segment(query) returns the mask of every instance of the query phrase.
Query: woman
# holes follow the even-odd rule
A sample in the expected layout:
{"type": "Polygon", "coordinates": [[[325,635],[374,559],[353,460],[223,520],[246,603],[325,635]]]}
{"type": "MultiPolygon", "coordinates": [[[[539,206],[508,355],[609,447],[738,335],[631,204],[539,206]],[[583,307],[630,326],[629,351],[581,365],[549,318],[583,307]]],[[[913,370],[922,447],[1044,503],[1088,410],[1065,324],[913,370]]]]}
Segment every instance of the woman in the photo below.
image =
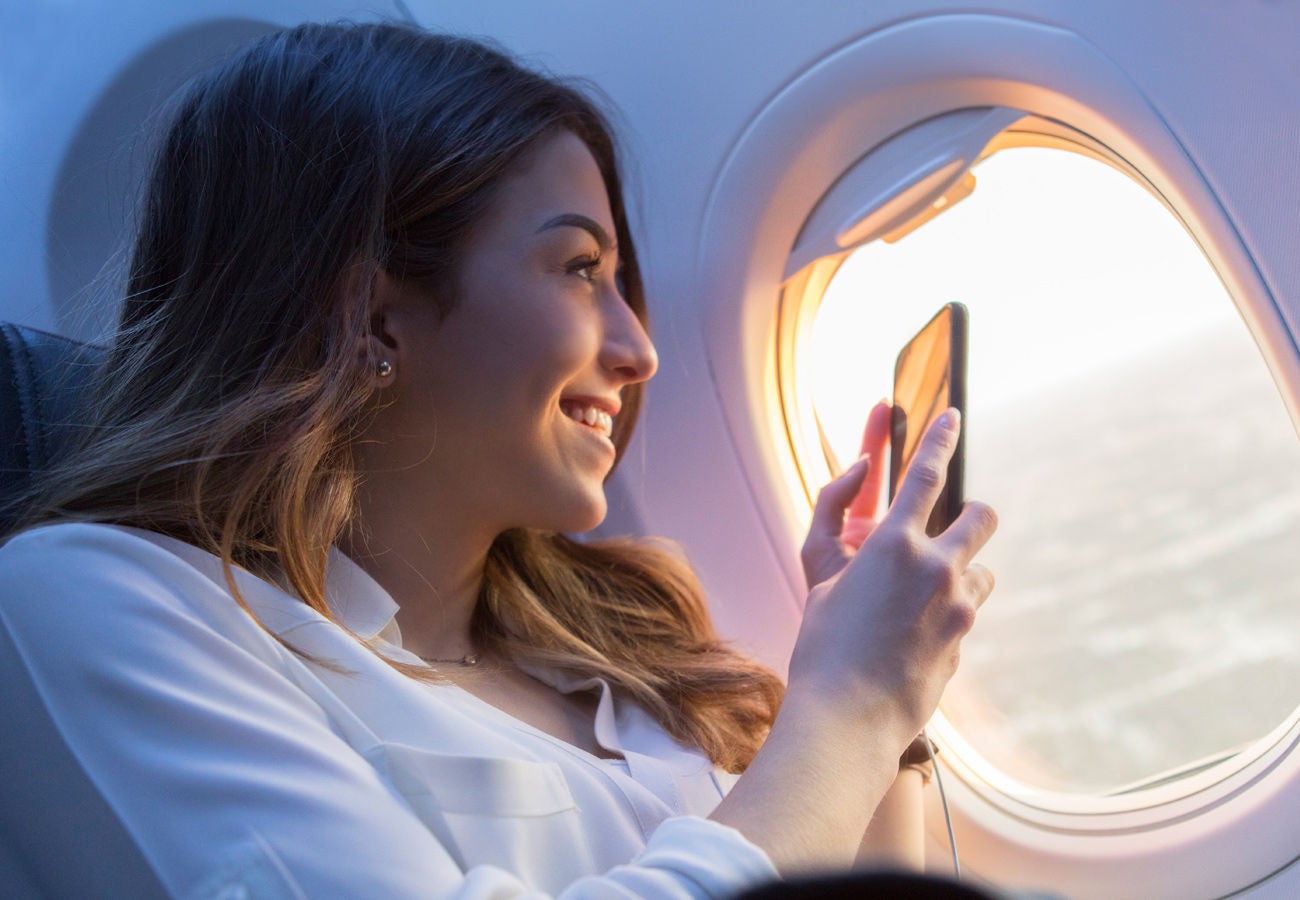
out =
{"type": "Polygon", "coordinates": [[[992,512],[976,503],[938,540],[921,530],[959,426],[953,418],[931,430],[895,506],[850,560],[839,537],[845,510],[869,471],[865,457],[823,494],[805,552],[814,587],[784,690],[772,674],[717,642],[696,581],[670,554],[639,543],[578,544],[562,534],[594,527],[605,514],[603,484],[626,441],[655,358],[609,130],[588,99],[476,43],[390,26],[308,25],[262,39],[188,89],[159,152],[146,195],[122,318],[99,383],[84,447],[46,479],[27,527],[0,550],[6,687],[30,724],[9,748],[58,771],[48,779],[58,802],[7,804],[5,832],[41,837],[24,862],[31,887],[86,892],[115,864],[118,893],[283,896],[504,896],[539,891],[585,896],[722,896],[780,873],[850,862],[908,744],[932,712],[991,577],[970,559],[994,529],[992,512]],[[59,805],[76,805],[75,826],[41,817],[59,805]]]}

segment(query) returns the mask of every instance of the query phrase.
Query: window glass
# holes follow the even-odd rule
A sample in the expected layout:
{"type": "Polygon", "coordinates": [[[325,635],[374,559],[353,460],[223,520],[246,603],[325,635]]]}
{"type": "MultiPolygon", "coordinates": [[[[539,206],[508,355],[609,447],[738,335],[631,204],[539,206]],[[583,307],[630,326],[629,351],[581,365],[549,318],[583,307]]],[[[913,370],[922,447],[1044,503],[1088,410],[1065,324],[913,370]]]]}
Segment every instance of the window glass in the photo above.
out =
{"type": "Polygon", "coordinates": [[[1300,445],[1260,355],[1211,266],[1175,217],[1136,181],[1096,159],[1059,149],[1011,146],[978,165],[975,193],[894,244],[875,242],[848,256],[824,294],[798,367],[809,383],[823,439],[841,464],[855,458],[861,425],[870,403],[889,394],[894,355],[945,301],[960,300],[971,309],[967,494],[994,504],[1001,528],[982,558],[997,574],[998,586],[964,647],[962,665],[944,700],[943,714],[985,761],[1029,789],[1110,795],[1194,771],[1266,735],[1295,709],[1300,681],[1300,555],[1300,445]]]}

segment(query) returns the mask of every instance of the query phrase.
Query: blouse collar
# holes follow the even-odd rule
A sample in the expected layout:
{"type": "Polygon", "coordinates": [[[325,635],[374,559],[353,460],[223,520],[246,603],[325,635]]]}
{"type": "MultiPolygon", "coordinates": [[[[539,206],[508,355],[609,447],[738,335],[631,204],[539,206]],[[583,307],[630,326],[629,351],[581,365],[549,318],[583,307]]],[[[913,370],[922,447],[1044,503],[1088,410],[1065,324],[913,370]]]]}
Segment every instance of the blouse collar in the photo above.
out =
{"type": "Polygon", "coordinates": [[[362,568],[336,547],[329,550],[325,581],[326,598],[331,611],[346,628],[363,640],[369,641],[379,637],[388,638],[388,632],[396,628],[395,617],[399,607],[395,600],[362,568]]]}

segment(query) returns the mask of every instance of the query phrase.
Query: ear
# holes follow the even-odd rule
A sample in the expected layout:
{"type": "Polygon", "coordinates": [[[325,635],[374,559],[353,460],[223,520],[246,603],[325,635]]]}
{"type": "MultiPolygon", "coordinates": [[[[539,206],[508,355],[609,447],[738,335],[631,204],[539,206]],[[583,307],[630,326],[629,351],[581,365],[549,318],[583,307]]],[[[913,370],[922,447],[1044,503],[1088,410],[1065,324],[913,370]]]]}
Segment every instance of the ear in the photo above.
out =
{"type": "Polygon", "coordinates": [[[407,286],[381,268],[376,270],[371,284],[368,334],[357,351],[358,364],[368,370],[377,389],[394,383],[394,373],[403,371],[402,359],[403,351],[409,351],[411,332],[412,305],[416,300],[407,286]],[[391,367],[389,375],[381,375],[381,366],[385,362],[391,367]]]}

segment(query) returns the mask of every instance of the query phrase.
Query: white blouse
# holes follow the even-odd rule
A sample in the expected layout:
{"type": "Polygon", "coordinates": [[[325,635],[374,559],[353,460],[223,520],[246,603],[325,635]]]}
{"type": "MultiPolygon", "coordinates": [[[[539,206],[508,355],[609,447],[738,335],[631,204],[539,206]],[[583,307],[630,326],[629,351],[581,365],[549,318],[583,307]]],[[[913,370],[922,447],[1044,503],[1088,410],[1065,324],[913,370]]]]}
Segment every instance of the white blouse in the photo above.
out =
{"type": "MultiPolygon", "coordinates": [[[[17,766],[26,786],[0,803],[0,881],[60,892],[140,896],[152,889],[183,897],[509,897],[542,893],[573,897],[722,897],[777,876],[769,858],[736,831],[706,819],[732,782],[698,752],[680,746],[636,705],[617,700],[603,680],[546,679],[563,691],[600,690],[594,738],[622,760],[602,759],[530,726],[452,684],[432,685],[408,679],[281,587],[236,570],[235,580],[250,609],[264,625],[300,652],[289,651],[233,601],[217,558],[180,541],[133,528],[63,523],[22,533],[0,549],[0,691],[22,727],[4,736],[0,775],[17,766]],[[145,864],[131,869],[132,847],[145,864]]],[[[334,551],[327,574],[327,601],[345,628],[392,658],[419,662],[401,647],[394,601],[358,566],[334,551]]]]}

